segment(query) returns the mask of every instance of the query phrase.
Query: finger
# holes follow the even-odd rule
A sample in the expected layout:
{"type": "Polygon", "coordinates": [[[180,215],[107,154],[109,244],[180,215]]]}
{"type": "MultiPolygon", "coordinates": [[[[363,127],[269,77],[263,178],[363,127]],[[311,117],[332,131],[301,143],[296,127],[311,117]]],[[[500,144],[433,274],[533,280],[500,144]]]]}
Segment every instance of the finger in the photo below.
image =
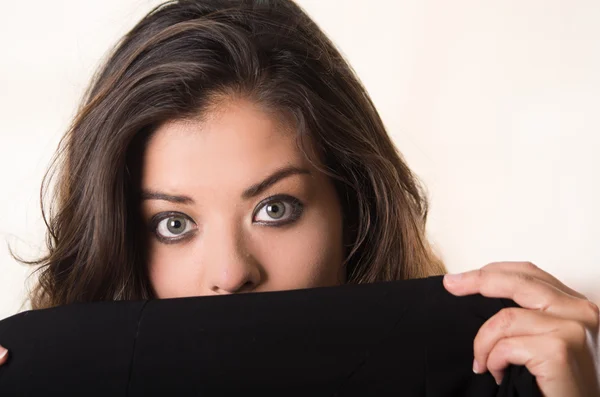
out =
{"type": "Polygon", "coordinates": [[[578,335],[585,340],[585,328],[571,320],[567,320],[555,317],[542,312],[519,308],[506,308],[501,310],[493,316],[488,319],[480,328],[474,340],[474,369],[478,369],[477,373],[482,373],[487,370],[486,363],[489,355],[494,346],[502,339],[516,336],[535,335],[557,332],[562,329],[563,331],[572,330],[573,335],[581,330],[582,335],[578,335]]]}
{"type": "Polygon", "coordinates": [[[524,365],[536,379],[541,392],[545,396],[561,396],[584,395],[584,390],[580,390],[580,386],[572,364],[573,356],[566,341],[550,334],[540,335],[521,336],[503,339],[496,344],[488,357],[487,366],[498,384],[502,381],[502,373],[509,364],[524,365]]]}
{"type": "Polygon", "coordinates": [[[564,284],[552,275],[530,262],[493,262],[481,268],[484,269],[494,271],[501,271],[509,273],[521,272],[533,276],[542,280],[556,288],[564,292],[579,298],[582,299],[587,299],[584,295],[572,289],[564,284]]]}
{"type": "Polygon", "coordinates": [[[0,365],[4,364],[7,361],[8,357],[8,350],[2,346],[0,344],[0,365]]]}
{"type": "Polygon", "coordinates": [[[480,269],[467,272],[460,275],[445,275],[444,284],[450,293],[459,296],[479,293],[487,297],[506,298],[511,299],[524,308],[538,310],[560,317],[584,322],[592,330],[596,325],[598,318],[593,304],[589,301],[577,298],[562,291],[541,280],[527,274],[519,273],[507,273],[480,269]]]}

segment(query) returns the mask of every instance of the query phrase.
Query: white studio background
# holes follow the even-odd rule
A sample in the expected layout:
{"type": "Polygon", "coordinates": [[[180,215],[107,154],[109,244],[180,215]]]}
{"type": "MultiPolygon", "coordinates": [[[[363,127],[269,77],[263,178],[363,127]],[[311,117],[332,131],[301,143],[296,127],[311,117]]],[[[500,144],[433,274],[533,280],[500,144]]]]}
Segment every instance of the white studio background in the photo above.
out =
{"type": "MultiPolygon", "coordinates": [[[[470,1],[418,0],[299,0],[348,58],[372,96],[390,132],[408,163],[427,185],[430,199],[429,235],[452,273],[475,268],[495,260],[530,260],[598,302],[600,297],[600,2],[593,0],[470,1]]],[[[0,225],[0,319],[24,309],[25,279],[31,268],[18,264],[9,254],[7,242],[24,258],[35,258],[44,249],[44,229],[39,206],[39,185],[60,137],[67,128],[92,73],[114,43],[159,1],[145,0],[45,0],[17,1],[0,0],[0,225]]]]}

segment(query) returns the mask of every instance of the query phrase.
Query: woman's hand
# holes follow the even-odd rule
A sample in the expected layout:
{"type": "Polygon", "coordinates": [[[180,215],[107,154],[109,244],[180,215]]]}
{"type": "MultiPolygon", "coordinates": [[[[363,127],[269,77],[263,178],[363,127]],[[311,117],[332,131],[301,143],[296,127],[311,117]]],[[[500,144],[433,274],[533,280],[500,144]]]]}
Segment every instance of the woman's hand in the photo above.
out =
{"type": "Polygon", "coordinates": [[[444,284],[449,293],[459,296],[479,293],[487,297],[510,298],[523,308],[504,308],[482,325],[474,341],[474,371],[479,374],[489,370],[497,382],[501,382],[503,371],[509,364],[525,365],[535,378],[544,397],[600,397],[599,307],[579,293],[569,288],[552,276],[529,262],[500,262],[490,264],[478,270],[466,272],[458,275],[445,275],[444,284]]]}
{"type": "Polygon", "coordinates": [[[8,352],[4,347],[0,346],[0,365],[3,365],[7,360],[8,356],[8,352]]]}

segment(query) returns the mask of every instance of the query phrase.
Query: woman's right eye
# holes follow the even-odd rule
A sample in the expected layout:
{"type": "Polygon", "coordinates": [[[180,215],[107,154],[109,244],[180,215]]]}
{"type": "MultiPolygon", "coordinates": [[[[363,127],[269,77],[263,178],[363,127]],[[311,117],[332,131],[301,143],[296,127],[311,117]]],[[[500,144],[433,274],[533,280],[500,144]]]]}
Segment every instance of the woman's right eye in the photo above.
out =
{"type": "Polygon", "coordinates": [[[177,213],[170,213],[166,214],[159,214],[154,218],[159,218],[152,223],[155,225],[153,228],[159,240],[166,242],[173,242],[181,240],[188,236],[191,232],[197,228],[197,227],[193,220],[185,214],[177,213]]]}

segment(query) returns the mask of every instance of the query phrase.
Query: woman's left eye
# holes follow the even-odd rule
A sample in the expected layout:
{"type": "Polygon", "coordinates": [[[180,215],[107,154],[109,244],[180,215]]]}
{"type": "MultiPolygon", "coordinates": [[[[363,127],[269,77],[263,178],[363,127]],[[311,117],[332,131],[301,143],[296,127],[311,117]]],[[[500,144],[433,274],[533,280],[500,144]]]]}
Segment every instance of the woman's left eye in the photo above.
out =
{"type": "Polygon", "coordinates": [[[295,221],[299,218],[303,210],[303,205],[299,200],[293,197],[280,195],[268,198],[264,200],[258,205],[253,217],[253,222],[270,225],[278,226],[295,221]]]}

